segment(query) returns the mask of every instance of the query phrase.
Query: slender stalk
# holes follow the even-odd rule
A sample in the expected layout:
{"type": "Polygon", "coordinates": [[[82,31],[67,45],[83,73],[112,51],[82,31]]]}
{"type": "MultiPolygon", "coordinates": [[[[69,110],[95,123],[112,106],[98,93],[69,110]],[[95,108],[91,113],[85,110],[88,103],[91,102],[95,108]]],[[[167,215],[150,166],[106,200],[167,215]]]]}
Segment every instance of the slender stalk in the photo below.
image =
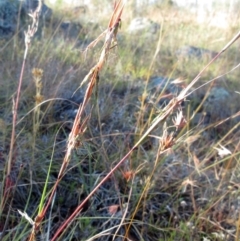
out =
{"type": "Polygon", "coordinates": [[[7,177],[10,175],[12,164],[13,166],[13,158],[15,139],[16,132],[16,128],[18,109],[19,103],[23,76],[25,68],[26,59],[28,51],[28,45],[26,45],[23,62],[22,65],[19,81],[18,86],[16,100],[13,100],[13,111],[12,109],[13,114],[12,131],[11,136],[10,149],[8,158],[7,177]]]}

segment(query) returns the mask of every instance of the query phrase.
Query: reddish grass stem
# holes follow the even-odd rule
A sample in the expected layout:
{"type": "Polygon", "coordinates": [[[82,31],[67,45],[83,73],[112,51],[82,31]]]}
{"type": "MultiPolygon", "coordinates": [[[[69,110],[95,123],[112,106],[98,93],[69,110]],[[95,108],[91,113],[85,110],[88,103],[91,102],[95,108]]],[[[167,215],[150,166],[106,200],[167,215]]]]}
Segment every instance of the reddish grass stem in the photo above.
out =
{"type": "MultiPolygon", "coordinates": [[[[25,49],[22,66],[19,81],[18,83],[17,94],[15,101],[13,96],[13,109],[12,107],[13,116],[12,129],[10,145],[8,160],[7,165],[7,170],[5,183],[4,196],[10,189],[14,184],[13,180],[12,180],[10,175],[14,161],[13,155],[15,147],[16,137],[16,127],[17,123],[18,109],[20,98],[22,84],[24,71],[25,69],[25,65],[29,48],[32,39],[38,28],[38,26],[39,18],[42,6],[42,1],[40,0],[38,6],[35,11],[28,15],[32,18],[32,25],[27,27],[29,29],[25,32],[25,49]]],[[[2,209],[3,208],[5,200],[5,198],[3,198],[3,200],[1,204],[2,209]]]]}

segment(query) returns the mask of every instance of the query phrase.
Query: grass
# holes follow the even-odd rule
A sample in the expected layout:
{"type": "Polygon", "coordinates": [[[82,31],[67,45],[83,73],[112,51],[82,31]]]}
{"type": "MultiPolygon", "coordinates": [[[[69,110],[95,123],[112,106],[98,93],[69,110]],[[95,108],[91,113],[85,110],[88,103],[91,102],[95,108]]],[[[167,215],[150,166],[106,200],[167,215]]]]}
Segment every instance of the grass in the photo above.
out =
{"type": "MultiPolygon", "coordinates": [[[[218,52],[235,36],[238,25],[225,30],[197,23],[191,13],[179,11],[168,6],[144,9],[144,15],[159,23],[161,27],[159,32],[155,37],[147,39],[127,34],[127,26],[131,19],[128,14],[132,9],[126,4],[122,18],[122,28],[118,33],[118,46],[110,49],[106,48],[108,55],[104,57],[105,61],[98,60],[103,48],[103,41],[88,50],[85,58],[78,43],[84,41],[84,46],[94,40],[108,25],[109,18],[98,17],[89,11],[89,18],[94,17],[97,24],[89,24],[83,15],[84,23],[77,37],[65,36],[60,29],[60,24],[64,19],[59,8],[44,30],[44,38],[34,38],[30,46],[25,67],[17,116],[16,133],[12,138],[12,110],[24,53],[24,42],[21,38],[15,41],[16,36],[9,40],[0,43],[2,56],[0,68],[2,79],[0,83],[0,137],[1,216],[0,222],[1,240],[31,240],[31,237],[44,240],[198,240],[239,240],[239,206],[238,202],[239,186],[239,134],[238,121],[229,121],[219,125],[226,117],[214,116],[209,123],[202,125],[194,122],[193,114],[211,111],[205,104],[211,87],[222,86],[235,96],[232,103],[222,102],[222,109],[231,110],[232,116],[238,109],[239,95],[233,91],[238,90],[239,71],[229,71],[239,63],[237,42],[210,65],[195,85],[197,87],[221,75],[224,76],[195,91],[193,97],[175,96],[166,97],[167,86],[161,90],[154,88],[149,90],[150,76],[167,76],[171,79],[182,78],[181,87],[186,88],[211,59],[205,58],[200,59],[176,58],[176,50],[185,45],[193,45],[218,52]],[[82,80],[97,63],[99,71],[94,70],[88,81],[94,84],[91,89],[85,84],[79,89],[82,80]],[[12,155],[13,165],[8,164],[11,140],[15,141],[12,155]],[[224,147],[231,150],[231,154],[221,154],[220,150],[224,147]],[[167,100],[168,105],[164,106],[162,100],[167,100]],[[35,221],[31,226],[30,218],[35,221]]],[[[65,9],[64,16],[72,20],[76,20],[69,10],[65,9]]]]}

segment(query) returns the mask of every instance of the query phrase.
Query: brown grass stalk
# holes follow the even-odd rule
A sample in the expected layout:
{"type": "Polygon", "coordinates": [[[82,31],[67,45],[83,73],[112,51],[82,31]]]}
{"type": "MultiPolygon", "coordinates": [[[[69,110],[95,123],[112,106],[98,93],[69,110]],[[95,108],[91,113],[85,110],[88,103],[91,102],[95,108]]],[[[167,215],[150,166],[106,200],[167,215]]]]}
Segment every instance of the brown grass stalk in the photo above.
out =
{"type": "MultiPolygon", "coordinates": [[[[83,135],[85,128],[86,122],[88,118],[84,121],[80,121],[84,110],[92,95],[93,90],[99,77],[99,73],[103,67],[108,54],[111,48],[112,43],[116,40],[116,37],[118,30],[120,24],[122,11],[125,3],[121,0],[116,4],[113,13],[108,25],[108,29],[105,31],[106,35],[104,45],[102,50],[100,56],[98,63],[91,69],[84,80],[85,83],[90,78],[83,102],[79,108],[76,115],[71,132],[69,135],[66,152],[61,168],[59,172],[57,181],[55,183],[49,198],[45,206],[39,213],[36,218],[30,235],[28,240],[34,240],[36,232],[38,231],[41,223],[52,201],[58,185],[61,180],[68,165],[70,160],[73,149],[79,144],[79,137],[83,135]]],[[[63,224],[59,229],[54,236],[52,240],[55,240],[56,238],[62,231],[65,227],[63,224]]],[[[90,48],[92,45],[90,43],[90,48]]]]}

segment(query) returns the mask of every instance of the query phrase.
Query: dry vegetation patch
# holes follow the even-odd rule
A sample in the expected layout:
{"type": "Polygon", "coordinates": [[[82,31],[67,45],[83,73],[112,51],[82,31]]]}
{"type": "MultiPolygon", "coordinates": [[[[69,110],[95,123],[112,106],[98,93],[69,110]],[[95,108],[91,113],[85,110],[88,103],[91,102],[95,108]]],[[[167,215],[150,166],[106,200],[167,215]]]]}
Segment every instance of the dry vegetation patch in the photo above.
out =
{"type": "MultiPolygon", "coordinates": [[[[182,103],[138,145],[124,163],[96,192],[85,204],[79,216],[75,218],[61,240],[114,240],[125,240],[171,240],[237,240],[239,227],[239,138],[238,115],[234,116],[239,110],[239,95],[235,92],[238,85],[239,71],[229,71],[239,63],[237,48],[233,45],[226,54],[222,55],[206,72],[182,103]],[[205,86],[206,82],[221,75],[225,75],[205,86]]],[[[46,213],[46,222],[42,224],[39,238],[46,238],[46,232],[52,237],[61,224],[68,218],[93,189],[127,153],[153,124],[156,119],[189,83],[213,56],[178,56],[177,51],[184,46],[193,46],[210,51],[218,52],[235,33],[229,30],[224,31],[216,28],[197,24],[191,14],[168,7],[145,10],[145,16],[160,25],[154,36],[130,35],[126,29],[131,20],[124,13],[122,31],[119,36],[118,45],[113,47],[107,58],[106,67],[99,75],[97,83],[90,100],[83,113],[82,120],[86,121],[86,130],[79,140],[80,145],[76,147],[58,186],[52,207],[46,213]],[[159,42],[160,49],[154,57],[159,42]],[[47,230],[50,222],[51,229],[47,230]]],[[[44,29],[46,36],[33,40],[25,69],[18,116],[14,158],[11,175],[15,183],[13,192],[4,205],[10,210],[9,215],[1,209],[0,232],[7,223],[7,231],[2,240],[26,240],[30,229],[25,220],[17,213],[17,208],[32,217],[36,216],[47,176],[49,191],[56,182],[66,150],[68,140],[78,108],[83,102],[87,85],[79,86],[84,77],[95,64],[102,47],[101,43],[83,55],[81,50],[102,31],[106,19],[95,19],[96,23],[87,23],[86,16],[82,22],[74,16],[80,13],[65,10],[64,15],[70,22],[63,21],[60,9],[44,29]],[[36,93],[36,70],[32,73],[33,68],[43,69],[36,93]]],[[[23,52],[22,47],[23,41],[15,36],[8,42],[1,43],[1,57],[0,106],[0,176],[4,181],[4,166],[7,161],[11,133],[12,115],[12,96],[15,92],[20,71],[23,52]]],[[[50,197],[46,193],[45,200],[50,197]]]]}

